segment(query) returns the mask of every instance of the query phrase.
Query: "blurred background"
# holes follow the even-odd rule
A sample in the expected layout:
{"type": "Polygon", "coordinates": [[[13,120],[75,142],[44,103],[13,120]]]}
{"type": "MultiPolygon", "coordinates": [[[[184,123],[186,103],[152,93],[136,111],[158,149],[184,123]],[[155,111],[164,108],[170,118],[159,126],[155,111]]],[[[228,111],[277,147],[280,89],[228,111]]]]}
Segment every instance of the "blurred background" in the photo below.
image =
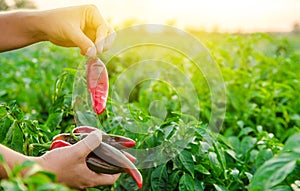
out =
{"type": "Polygon", "coordinates": [[[191,28],[207,32],[227,32],[231,33],[268,32],[288,32],[300,30],[300,1],[296,0],[228,0],[224,1],[220,0],[177,0],[179,1],[170,0],[82,0],[0,0],[0,9],[27,8],[35,8],[44,9],[83,4],[93,4],[97,5],[107,19],[116,27],[124,27],[136,24],[145,24],[149,23],[156,24],[166,24],[187,29],[191,28]]]}

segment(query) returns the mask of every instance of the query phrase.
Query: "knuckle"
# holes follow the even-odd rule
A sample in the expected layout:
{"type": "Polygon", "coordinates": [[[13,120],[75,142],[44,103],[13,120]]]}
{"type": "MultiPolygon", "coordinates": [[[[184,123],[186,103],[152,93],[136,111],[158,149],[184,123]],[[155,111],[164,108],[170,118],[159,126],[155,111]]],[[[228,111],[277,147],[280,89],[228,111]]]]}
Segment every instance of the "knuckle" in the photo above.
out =
{"type": "Polygon", "coordinates": [[[91,184],[90,180],[85,179],[81,181],[77,187],[78,189],[83,190],[87,188],[90,188],[95,186],[96,185],[91,184]]]}
{"type": "Polygon", "coordinates": [[[83,190],[87,188],[88,187],[84,185],[80,185],[77,187],[81,190],[83,190]]]}
{"type": "Polygon", "coordinates": [[[81,186],[85,189],[87,188],[91,188],[99,185],[94,184],[92,181],[89,180],[86,181],[88,182],[83,183],[85,184],[81,186]]]}
{"type": "Polygon", "coordinates": [[[96,5],[92,4],[87,4],[89,5],[85,5],[84,8],[87,12],[93,13],[98,12],[98,9],[96,5]]]}

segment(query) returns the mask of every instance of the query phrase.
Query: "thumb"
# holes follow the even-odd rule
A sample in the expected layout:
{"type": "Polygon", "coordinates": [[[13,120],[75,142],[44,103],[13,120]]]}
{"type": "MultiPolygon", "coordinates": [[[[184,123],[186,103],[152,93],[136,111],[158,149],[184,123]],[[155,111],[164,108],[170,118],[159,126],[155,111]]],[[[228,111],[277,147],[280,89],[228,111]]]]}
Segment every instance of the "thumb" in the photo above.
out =
{"type": "Polygon", "coordinates": [[[101,144],[102,140],[102,134],[100,130],[96,130],[90,133],[89,133],[87,137],[73,145],[75,150],[74,154],[75,153],[79,153],[78,154],[86,156],[97,147],[101,144]]]}
{"type": "Polygon", "coordinates": [[[73,32],[70,37],[70,38],[75,45],[80,48],[82,56],[83,55],[87,55],[85,56],[93,57],[97,55],[97,51],[95,46],[91,39],[88,38],[83,32],[80,28],[73,28],[73,32]]]}

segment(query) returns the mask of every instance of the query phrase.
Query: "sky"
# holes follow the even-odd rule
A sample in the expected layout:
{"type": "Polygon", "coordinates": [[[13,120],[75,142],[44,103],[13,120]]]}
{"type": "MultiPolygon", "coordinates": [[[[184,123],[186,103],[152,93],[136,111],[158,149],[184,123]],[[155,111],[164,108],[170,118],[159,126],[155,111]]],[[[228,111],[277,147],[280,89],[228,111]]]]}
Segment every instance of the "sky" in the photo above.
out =
{"type": "Polygon", "coordinates": [[[142,24],[164,24],[169,21],[175,21],[175,26],[180,27],[192,27],[205,30],[210,31],[218,26],[218,30],[225,32],[234,32],[238,31],[245,32],[255,32],[253,31],[266,32],[271,31],[286,32],[291,31],[292,27],[295,22],[300,22],[300,0],[35,0],[36,4],[39,8],[44,9],[91,3],[97,5],[104,17],[109,19],[113,25],[118,25],[126,20],[136,20],[142,24]]]}

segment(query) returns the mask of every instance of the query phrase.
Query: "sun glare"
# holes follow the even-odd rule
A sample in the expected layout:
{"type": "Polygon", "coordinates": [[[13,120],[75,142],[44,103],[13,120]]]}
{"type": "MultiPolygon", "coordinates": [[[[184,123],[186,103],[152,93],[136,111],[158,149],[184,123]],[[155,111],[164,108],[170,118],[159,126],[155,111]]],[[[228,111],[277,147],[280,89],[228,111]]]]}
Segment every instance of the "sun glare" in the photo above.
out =
{"type": "Polygon", "coordinates": [[[247,32],[256,31],[290,31],[295,22],[300,22],[300,1],[294,0],[209,0],[177,0],[92,0],[35,0],[38,6],[43,9],[72,5],[85,4],[89,3],[96,4],[103,13],[107,17],[115,24],[119,24],[127,20],[136,20],[142,23],[151,23],[164,24],[172,20],[174,24],[180,27],[194,27],[209,30],[217,29],[223,31],[243,31],[247,32]]]}

